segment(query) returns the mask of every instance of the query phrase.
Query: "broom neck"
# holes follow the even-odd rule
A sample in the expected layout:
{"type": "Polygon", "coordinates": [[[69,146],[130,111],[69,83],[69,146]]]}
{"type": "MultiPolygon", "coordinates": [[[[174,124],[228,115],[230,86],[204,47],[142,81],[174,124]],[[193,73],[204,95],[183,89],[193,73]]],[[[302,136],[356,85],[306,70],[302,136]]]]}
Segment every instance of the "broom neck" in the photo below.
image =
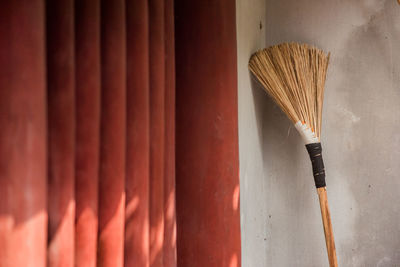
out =
{"type": "Polygon", "coordinates": [[[301,136],[306,145],[308,144],[321,142],[319,141],[319,137],[312,131],[310,127],[300,121],[299,120],[296,124],[295,122],[295,127],[301,136]]]}

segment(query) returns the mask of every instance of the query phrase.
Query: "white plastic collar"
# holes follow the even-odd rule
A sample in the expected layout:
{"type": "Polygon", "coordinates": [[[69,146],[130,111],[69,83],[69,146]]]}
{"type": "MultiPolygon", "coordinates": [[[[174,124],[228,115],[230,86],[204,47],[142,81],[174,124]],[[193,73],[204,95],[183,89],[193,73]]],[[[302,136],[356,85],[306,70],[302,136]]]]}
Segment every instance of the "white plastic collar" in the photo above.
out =
{"type": "Polygon", "coordinates": [[[306,124],[302,124],[302,123],[303,122],[299,121],[295,124],[295,128],[297,129],[305,143],[305,144],[316,143],[320,141],[318,139],[312,131],[306,124]]]}

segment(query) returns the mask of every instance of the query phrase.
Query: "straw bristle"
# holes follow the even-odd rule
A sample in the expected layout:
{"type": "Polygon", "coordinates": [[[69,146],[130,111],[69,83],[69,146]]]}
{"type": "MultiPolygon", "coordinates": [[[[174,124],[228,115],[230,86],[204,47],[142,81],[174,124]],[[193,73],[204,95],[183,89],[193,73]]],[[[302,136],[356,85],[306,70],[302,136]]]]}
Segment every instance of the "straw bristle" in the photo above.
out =
{"type": "Polygon", "coordinates": [[[320,139],[321,127],[322,110],[326,73],[329,60],[329,54],[327,55],[321,50],[305,44],[289,43],[283,43],[259,51],[253,54],[249,62],[249,68],[267,92],[294,123],[300,121],[308,126],[315,134],[318,139],[320,139]]]}

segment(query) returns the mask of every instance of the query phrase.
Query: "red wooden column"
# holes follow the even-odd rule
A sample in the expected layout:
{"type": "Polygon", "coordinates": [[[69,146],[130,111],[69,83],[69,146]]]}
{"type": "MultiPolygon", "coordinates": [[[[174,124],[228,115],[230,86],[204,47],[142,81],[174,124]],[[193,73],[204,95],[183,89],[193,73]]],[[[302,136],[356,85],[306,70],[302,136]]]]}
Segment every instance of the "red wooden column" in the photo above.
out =
{"type": "Polygon", "coordinates": [[[74,25],[73,0],[63,0],[59,1],[46,1],[47,51],[47,94],[48,103],[47,107],[48,129],[48,214],[49,218],[48,235],[48,249],[47,262],[49,267],[64,266],[62,267],[74,266],[74,237],[75,211],[74,188],[74,161],[75,119],[74,92],[75,88],[74,71],[74,25]]]}
{"type": "Polygon", "coordinates": [[[235,4],[235,0],[213,0],[195,1],[175,0],[177,86],[176,125],[176,170],[178,249],[178,266],[198,266],[233,267],[240,266],[239,174],[238,159],[237,82],[235,4]]]}
{"type": "Polygon", "coordinates": [[[149,61],[148,0],[132,0],[126,2],[127,16],[127,137],[126,158],[127,162],[126,169],[126,204],[125,227],[125,254],[124,258],[126,267],[149,267],[149,154],[150,152],[149,133],[150,112],[149,107],[149,61]]]}
{"type": "Polygon", "coordinates": [[[75,267],[96,267],[98,223],[98,200],[100,127],[100,24],[100,0],[81,0],[75,2],[75,54],[76,70],[75,74],[76,86],[76,145],[75,186],[76,208],[75,243],[75,267]]]}
{"type": "Polygon", "coordinates": [[[165,128],[165,77],[164,70],[165,66],[164,27],[164,0],[149,0],[149,37],[150,91],[150,265],[153,267],[163,267],[164,221],[164,162],[165,128]]]}
{"type": "Polygon", "coordinates": [[[165,30],[165,158],[164,181],[164,236],[163,259],[164,267],[173,267],[177,265],[176,244],[176,226],[175,193],[175,66],[174,25],[174,0],[165,0],[165,22],[164,26],[165,30]]]}
{"type": "Polygon", "coordinates": [[[11,266],[15,267],[36,266],[41,267],[46,265],[47,220],[46,192],[46,105],[45,82],[45,27],[44,0],[34,0],[28,1],[16,0],[2,2],[0,10],[0,136],[0,266],[11,266]]]}
{"type": "Polygon", "coordinates": [[[100,160],[99,205],[99,223],[98,266],[107,267],[122,267],[124,255],[124,222],[125,200],[125,178],[126,100],[126,56],[125,7],[124,0],[103,0],[101,8],[101,50],[102,60],[101,64],[102,76],[101,113],[101,135],[100,160]]]}

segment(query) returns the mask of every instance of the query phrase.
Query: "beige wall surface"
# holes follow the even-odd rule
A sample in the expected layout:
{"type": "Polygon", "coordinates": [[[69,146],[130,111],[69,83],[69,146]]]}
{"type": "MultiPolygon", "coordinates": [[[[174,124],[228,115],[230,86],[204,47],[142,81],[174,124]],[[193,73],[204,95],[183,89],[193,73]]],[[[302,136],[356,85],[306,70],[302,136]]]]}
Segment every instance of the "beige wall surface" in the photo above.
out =
{"type": "Polygon", "coordinates": [[[241,194],[242,258],[243,267],[259,267],[328,266],[318,200],[313,182],[310,162],[302,141],[291,123],[279,109],[252,79],[247,69],[249,56],[258,49],[281,42],[295,41],[313,44],[331,53],[331,61],[328,71],[323,117],[322,140],[327,178],[328,193],[336,242],[339,266],[400,266],[400,32],[400,5],[394,0],[337,1],[285,0],[237,0],[237,16],[239,109],[239,135],[241,194]]]}

